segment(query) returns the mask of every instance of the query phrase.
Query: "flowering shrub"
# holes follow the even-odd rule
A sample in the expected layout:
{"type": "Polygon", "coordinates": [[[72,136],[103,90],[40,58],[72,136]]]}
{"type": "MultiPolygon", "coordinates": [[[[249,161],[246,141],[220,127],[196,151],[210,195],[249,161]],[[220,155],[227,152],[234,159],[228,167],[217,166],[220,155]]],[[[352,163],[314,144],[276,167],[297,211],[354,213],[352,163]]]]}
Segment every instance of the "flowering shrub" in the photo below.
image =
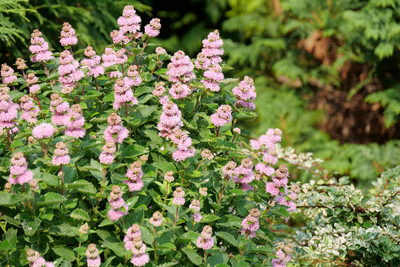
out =
{"type": "Polygon", "coordinates": [[[156,45],[148,42],[150,37],[158,36],[161,26],[160,19],[154,19],[140,32],[141,19],[132,6],[126,6],[117,22],[121,27],[110,34],[114,44],[107,47],[101,56],[91,47],[76,52],[73,47],[79,40],[71,24],[63,23],[60,41],[65,50],[60,53],[53,53],[39,30],[32,32],[30,51],[33,64],[30,69],[22,58],[15,63],[22,74],[5,64],[0,67],[3,85],[0,89],[0,172],[6,181],[0,195],[1,217],[0,225],[5,233],[0,244],[1,262],[12,266],[125,266],[131,263],[135,266],[262,266],[266,265],[283,266],[290,262],[293,249],[293,243],[278,243],[291,212],[296,209],[295,200],[300,190],[298,185],[288,186],[288,167],[284,164],[278,165],[276,146],[281,140],[282,132],[278,129],[271,129],[257,139],[247,131],[234,127],[239,119],[253,120],[256,94],[253,80],[247,76],[231,91],[225,85],[236,83],[240,79],[226,79],[222,71],[230,68],[220,58],[224,52],[218,31],[211,32],[203,42],[204,48],[195,61],[180,50],[170,57],[162,47],[157,47],[154,54],[146,52],[146,47],[156,45]]]}

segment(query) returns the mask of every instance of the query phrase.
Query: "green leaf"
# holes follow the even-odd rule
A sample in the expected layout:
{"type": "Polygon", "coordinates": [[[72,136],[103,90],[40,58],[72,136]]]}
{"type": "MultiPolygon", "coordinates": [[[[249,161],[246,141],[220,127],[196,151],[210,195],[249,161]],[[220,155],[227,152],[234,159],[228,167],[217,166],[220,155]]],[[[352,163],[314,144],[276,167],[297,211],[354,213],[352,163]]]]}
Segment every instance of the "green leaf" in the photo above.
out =
{"type": "Polygon", "coordinates": [[[229,259],[229,258],[228,254],[224,253],[217,253],[212,256],[207,258],[207,265],[209,264],[211,266],[215,266],[219,264],[224,264],[228,263],[229,259]]]}
{"type": "Polygon", "coordinates": [[[271,212],[276,214],[278,215],[286,218],[290,216],[289,212],[288,212],[286,207],[279,207],[275,209],[270,209],[271,212]]]}
{"type": "Polygon", "coordinates": [[[23,196],[19,195],[14,195],[10,193],[4,192],[5,191],[1,192],[0,193],[0,206],[15,206],[21,202],[25,199],[23,196]]]}
{"type": "Polygon", "coordinates": [[[172,171],[173,173],[177,173],[177,170],[173,163],[165,161],[163,161],[155,163],[152,165],[166,173],[167,172],[172,171]]]}
{"type": "Polygon", "coordinates": [[[221,218],[213,214],[207,214],[203,216],[201,222],[202,223],[207,223],[218,220],[219,219],[221,218]]]}
{"type": "Polygon", "coordinates": [[[100,163],[96,160],[92,158],[90,162],[90,166],[93,168],[90,171],[91,174],[100,181],[102,182],[103,178],[103,172],[101,170],[102,167],[100,163]]]}
{"type": "Polygon", "coordinates": [[[141,146],[137,144],[133,144],[131,145],[130,145],[125,149],[123,154],[123,158],[131,158],[148,153],[149,151],[148,147],[141,146]]]}
{"type": "Polygon", "coordinates": [[[70,215],[73,219],[86,221],[90,221],[90,219],[89,215],[85,210],[81,209],[74,209],[76,210],[72,211],[70,215]]]}
{"type": "Polygon", "coordinates": [[[37,230],[41,222],[42,221],[38,218],[36,218],[36,219],[32,221],[28,221],[24,220],[22,224],[25,234],[29,236],[33,236],[37,230]]]}
{"type": "Polygon", "coordinates": [[[24,146],[23,142],[20,140],[16,140],[12,142],[11,147],[11,148],[15,148],[20,146],[24,146]]]}
{"type": "Polygon", "coordinates": [[[112,256],[108,258],[100,267],[108,267],[111,263],[111,261],[117,256],[112,256]]]}
{"type": "Polygon", "coordinates": [[[37,204],[35,205],[40,206],[41,206],[57,204],[67,201],[67,198],[66,198],[59,194],[53,192],[49,192],[39,198],[37,204]]]}
{"type": "Polygon", "coordinates": [[[74,251],[67,247],[56,247],[51,249],[59,256],[65,259],[66,260],[70,261],[74,261],[75,260],[75,256],[74,251]]]}
{"type": "Polygon", "coordinates": [[[105,97],[103,98],[103,102],[114,102],[114,93],[111,93],[109,94],[105,97]]]}
{"type": "Polygon", "coordinates": [[[175,265],[179,263],[177,262],[169,262],[159,265],[155,266],[157,267],[170,267],[175,265]]]}
{"type": "Polygon", "coordinates": [[[261,246],[253,247],[247,252],[258,253],[268,255],[270,255],[272,252],[272,246],[268,245],[270,246],[261,246]]]}
{"type": "Polygon", "coordinates": [[[162,144],[163,140],[158,134],[158,132],[151,130],[146,130],[144,131],[145,135],[149,137],[151,141],[158,145],[162,144]]]}
{"type": "Polygon", "coordinates": [[[202,257],[200,257],[198,253],[194,250],[187,248],[183,248],[182,251],[187,255],[191,262],[195,264],[196,265],[200,265],[202,262],[202,257]]]}
{"type": "Polygon", "coordinates": [[[381,43],[375,48],[374,53],[376,55],[381,59],[385,58],[386,57],[392,56],[394,51],[394,45],[391,43],[381,43]]]}
{"type": "Polygon", "coordinates": [[[103,243],[103,247],[106,247],[110,249],[119,257],[125,257],[123,256],[131,253],[131,252],[125,249],[124,244],[120,242],[116,243],[105,240],[103,243]]]}
{"type": "Polygon", "coordinates": [[[239,248],[239,243],[234,236],[229,233],[225,232],[216,232],[215,235],[226,241],[230,244],[238,248],[239,248]]]}
{"type": "Polygon", "coordinates": [[[15,103],[17,99],[18,101],[19,99],[20,98],[26,94],[24,94],[18,91],[11,91],[9,92],[10,98],[10,99],[14,101],[15,103]]]}
{"type": "Polygon", "coordinates": [[[66,236],[71,237],[76,236],[76,235],[73,229],[69,224],[65,223],[57,225],[52,225],[49,230],[49,233],[53,235],[60,236],[66,236]]]}
{"type": "Polygon", "coordinates": [[[170,243],[165,243],[161,245],[159,245],[158,244],[157,249],[161,249],[174,250],[176,249],[176,246],[174,244],[170,243]]]}

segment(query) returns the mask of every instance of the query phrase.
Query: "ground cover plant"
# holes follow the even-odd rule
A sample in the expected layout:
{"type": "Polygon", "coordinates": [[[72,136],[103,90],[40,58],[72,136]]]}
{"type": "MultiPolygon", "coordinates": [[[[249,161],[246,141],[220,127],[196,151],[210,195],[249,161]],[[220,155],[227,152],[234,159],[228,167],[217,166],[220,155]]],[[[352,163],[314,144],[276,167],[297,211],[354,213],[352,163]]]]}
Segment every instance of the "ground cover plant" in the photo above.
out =
{"type": "Polygon", "coordinates": [[[239,266],[273,264],[278,266],[290,261],[293,244],[288,242],[285,247],[276,250],[274,241],[295,207],[294,201],[299,190],[298,185],[288,186],[288,170],[285,164],[277,165],[275,145],[281,141],[282,132],[278,129],[269,129],[267,133],[256,139],[250,132],[234,127],[239,119],[251,120],[257,116],[254,112],[255,87],[251,78],[226,79],[222,70],[230,68],[222,62],[222,43],[218,31],[211,32],[203,42],[203,50],[193,61],[181,50],[170,56],[163,48],[149,42],[150,38],[158,35],[161,27],[160,20],[155,18],[141,31],[141,20],[133,6],[126,6],[117,22],[121,27],[110,34],[114,44],[108,46],[100,57],[92,47],[74,51],[78,38],[72,25],[66,23],[62,24],[60,43],[66,49],[58,54],[50,50],[47,41],[38,29],[31,34],[30,62],[18,58],[14,68],[3,63],[1,67],[2,85],[0,89],[1,167],[3,190],[0,194],[1,226],[4,233],[0,248],[2,266],[123,266],[130,264],[137,266],[199,266],[239,266]],[[226,89],[224,85],[236,83],[234,89],[226,89]]]}

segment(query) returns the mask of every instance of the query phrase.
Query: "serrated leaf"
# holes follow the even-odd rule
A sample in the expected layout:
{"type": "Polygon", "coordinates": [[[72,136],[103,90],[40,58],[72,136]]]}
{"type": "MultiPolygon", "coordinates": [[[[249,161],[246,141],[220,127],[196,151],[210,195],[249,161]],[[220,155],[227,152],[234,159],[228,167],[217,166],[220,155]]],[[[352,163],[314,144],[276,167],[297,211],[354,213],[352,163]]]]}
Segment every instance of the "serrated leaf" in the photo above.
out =
{"type": "Polygon", "coordinates": [[[70,215],[73,219],[86,221],[90,221],[90,219],[89,215],[85,210],[81,209],[74,209],[76,210],[72,211],[70,215]]]}
{"type": "Polygon", "coordinates": [[[153,130],[145,130],[144,132],[146,136],[148,136],[153,143],[154,141],[154,143],[159,145],[162,144],[163,140],[158,134],[159,133],[153,130]]]}
{"type": "Polygon", "coordinates": [[[218,220],[219,219],[221,218],[213,214],[207,214],[203,216],[201,220],[201,223],[207,223],[218,220]]]}
{"type": "Polygon", "coordinates": [[[170,267],[175,265],[179,263],[177,262],[169,262],[159,265],[155,266],[157,267],[170,267]]]}
{"type": "Polygon", "coordinates": [[[123,154],[123,158],[131,158],[148,153],[149,151],[148,147],[141,146],[137,144],[131,144],[133,145],[129,145],[124,151],[123,154]]]}
{"type": "Polygon", "coordinates": [[[10,193],[4,192],[0,192],[0,206],[15,206],[25,199],[23,196],[19,195],[14,195],[10,193]]]}
{"type": "Polygon", "coordinates": [[[230,244],[238,248],[239,248],[239,243],[234,236],[229,233],[225,232],[216,232],[215,235],[226,241],[230,244]]]}
{"type": "Polygon", "coordinates": [[[59,256],[69,261],[74,261],[75,259],[75,255],[72,249],[71,249],[67,247],[56,247],[51,249],[59,256]]]}
{"type": "Polygon", "coordinates": [[[49,192],[39,198],[37,204],[35,205],[40,206],[58,204],[67,201],[67,198],[66,198],[59,194],[53,192],[49,192]]]}
{"type": "Polygon", "coordinates": [[[103,263],[102,264],[100,267],[108,267],[111,263],[111,261],[117,256],[112,256],[110,257],[103,263]]]}
{"type": "Polygon", "coordinates": [[[38,218],[34,218],[36,219],[32,221],[28,221],[24,220],[22,224],[24,231],[27,236],[33,236],[36,232],[41,222],[42,221],[38,218]]]}
{"type": "Polygon", "coordinates": [[[166,173],[167,172],[172,171],[173,173],[177,173],[177,170],[173,163],[165,161],[163,161],[155,163],[152,165],[166,173]]]}
{"type": "Polygon", "coordinates": [[[60,236],[67,236],[71,237],[76,236],[76,235],[73,229],[69,224],[65,223],[57,225],[52,225],[49,230],[49,233],[53,235],[60,236]]]}
{"type": "Polygon", "coordinates": [[[20,140],[16,140],[14,141],[13,141],[10,147],[13,148],[20,147],[18,146],[22,146],[25,144],[20,140]]]}
{"type": "Polygon", "coordinates": [[[189,260],[195,264],[196,265],[200,265],[202,262],[202,257],[200,257],[198,253],[194,250],[187,248],[183,248],[182,251],[188,256],[189,260]]]}

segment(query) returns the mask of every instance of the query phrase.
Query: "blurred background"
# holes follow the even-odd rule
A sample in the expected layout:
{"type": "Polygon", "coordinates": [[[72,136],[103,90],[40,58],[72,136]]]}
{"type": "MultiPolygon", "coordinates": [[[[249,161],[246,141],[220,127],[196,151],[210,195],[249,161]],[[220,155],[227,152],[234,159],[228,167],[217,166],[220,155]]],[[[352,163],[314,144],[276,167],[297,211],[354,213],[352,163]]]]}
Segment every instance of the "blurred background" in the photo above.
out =
{"type": "MultiPolygon", "coordinates": [[[[100,55],[106,46],[112,43],[109,33],[118,27],[116,22],[125,5],[133,5],[142,19],[142,28],[154,17],[161,18],[161,34],[151,42],[158,43],[172,54],[180,49],[194,58],[201,49],[203,40],[209,32],[218,29],[224,42],[224,60],[235,69],[225,73],[225,77],[239,77],[250,76],[255,79],[258,96],[256,104],[259,117],[255,120],[244,123],[257,135],[265,133],[268,128],[281,128],[284,134],[282,145],[292,147],[299,152],[313,152],[315,156],[324,159],[323,168],[333,170],[332,175],[348,175],[359,188],[364,189],[383,171],[400,164],[400,64],[399,60],[400,38],[400,2],[396,0],[188,0],[160,1],[154,0],[132,1],[97,0],[0,0],[0,51],[1,63],[13,64],[17,57],[29,58],[29,35],[35,28],[39,29],[55,51],[62,51],[58,40],[63,22],[69,22],[76,31],[79,39],[78,49],[91,45],[100,55]]],[[[292,177],[302,180],[310,178],[305,174],[294,169],[291,173],[292,177]]]]}

